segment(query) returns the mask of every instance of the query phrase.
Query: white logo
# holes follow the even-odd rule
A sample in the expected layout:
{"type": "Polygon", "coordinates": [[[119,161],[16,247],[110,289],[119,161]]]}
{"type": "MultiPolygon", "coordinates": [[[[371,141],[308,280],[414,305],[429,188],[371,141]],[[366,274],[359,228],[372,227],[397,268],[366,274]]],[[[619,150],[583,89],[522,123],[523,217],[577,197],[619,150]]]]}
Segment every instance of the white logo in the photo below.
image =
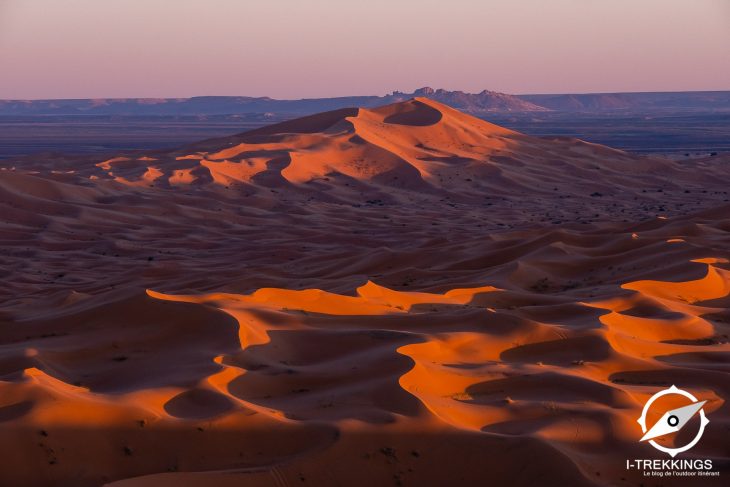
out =
{"type": "Polygon", "coordinates": [[[673,385],[669,388],[658,392],[651,397],[644,406],[641,417],[637,421],[640,425],[644,434],[640,441],[648,441],[654,448],[668,454],[672,457],[693,447],[703,435],[705,427],[709,422],[702,407],[707,401],[699,401],[691,394],[673,385]],[[685,426],[694,415],[699,412],[700,418],[700,427],[694,439],[682,447],[672,448],[664,447],[653,440],[656,438],[677,432],[685,426]],[[693,402],[688,405],[665,412],[661,417],[651,428],[647,430],[646,419],[649,410],[654,401],[663,396],[672,394],[684,396],[693,402]]]}

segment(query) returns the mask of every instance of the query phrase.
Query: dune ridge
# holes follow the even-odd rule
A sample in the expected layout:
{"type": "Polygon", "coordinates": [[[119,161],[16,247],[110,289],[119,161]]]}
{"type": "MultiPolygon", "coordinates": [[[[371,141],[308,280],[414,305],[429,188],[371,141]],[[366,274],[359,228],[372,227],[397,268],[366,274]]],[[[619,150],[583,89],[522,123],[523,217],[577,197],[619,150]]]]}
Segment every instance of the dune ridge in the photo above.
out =
{"type": "Polygon", "coordinates": [[[380,108],[338,110],[169,151],[121,154],[104,160],[63,157],[18,161],[0,170],[2,269],[7,277],[0,292],[0,443],[12,468],[0,470],[0,485],[150,486],[257,485],[478,485],[487,481],[525,485],[639,485],[644,479],[625,468],[625,458],[648,457],[635,422],[645,399],[673,382],[704,400],[712,425],[691,455],[711,459],[727,474],[728,382],[730,278],[730,205],[727,201],[727,172],[720,157],[681,164],[664,159],[639,157],[579,140],[533,138],[481,121],[423,97],[380,108]]]}

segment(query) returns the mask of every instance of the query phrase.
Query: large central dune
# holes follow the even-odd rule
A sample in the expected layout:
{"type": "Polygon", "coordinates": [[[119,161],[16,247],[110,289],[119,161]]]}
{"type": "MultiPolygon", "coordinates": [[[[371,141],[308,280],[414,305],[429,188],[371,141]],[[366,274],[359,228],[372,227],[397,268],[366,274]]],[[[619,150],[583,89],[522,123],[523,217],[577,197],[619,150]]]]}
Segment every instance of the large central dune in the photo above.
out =
{"type": "MultiPolygon", "coordinates": [[[[3,286],[0,290],[0,443],[5,459],[0,485],[116,486],[475,485],[650,485],[634,470],[625,470],[626,459],[659,457],[643,442],[636,420],[650,395],[675,383],[705,401],[710,426],[689,457],[710,458],[725,477],[728,473],[730,288],[730,172],[723,156],[684,163],[638,156],[574,139],[531,137],[479,120],[424,97],[379,108],[336,110],[174,150],[85,158],[54,156],[18,160],[0,169],[0,195],[3,286]]],[[[675,439],[686,442],[690,427],[675,439]]]]}

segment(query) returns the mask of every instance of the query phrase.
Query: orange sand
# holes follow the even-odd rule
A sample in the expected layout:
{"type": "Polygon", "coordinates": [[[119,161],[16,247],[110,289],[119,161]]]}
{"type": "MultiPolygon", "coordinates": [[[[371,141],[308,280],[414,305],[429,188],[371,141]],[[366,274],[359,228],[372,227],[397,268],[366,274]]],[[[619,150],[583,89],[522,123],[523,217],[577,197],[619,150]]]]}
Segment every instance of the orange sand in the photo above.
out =
{"type": "Polygon", "coordinates": [[[636,422],[646,398],[673,383],[705,400],[710,426],[689,457],[712,458],[727,477],[730,382],[728,378],[730,319],[730,207],[727,202],[728,172],[721,157],[698,162],[702,168],[637,156],[576,140],[531,138],[468,116],[424,98],[380,108],[338,110],[168,152],[126,154],[101,161],[57,156],[19,161],[0,170],[0,187],[3,287],[0,291],[0,444],[4,457],[0,485],[146,486],[445,485],[654,485],[625,467],[626,458],[662,458],[644,443],[636,422]]]}

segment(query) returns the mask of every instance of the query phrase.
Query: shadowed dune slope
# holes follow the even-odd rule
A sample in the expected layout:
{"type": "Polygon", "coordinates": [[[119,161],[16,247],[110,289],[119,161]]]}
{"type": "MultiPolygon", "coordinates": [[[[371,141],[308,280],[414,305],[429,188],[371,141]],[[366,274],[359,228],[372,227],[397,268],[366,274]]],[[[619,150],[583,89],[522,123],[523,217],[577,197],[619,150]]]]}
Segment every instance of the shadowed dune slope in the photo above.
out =
{"type": "MultiPolygon", "coordinates": [[[[727,169],[719,158],[686,163],[640,157],[577,140],[532,138],[479,120],[423,97],[380,108],[337,110],[171,151],[120,154],[103,160],[58,157],[17,161],[0,170],[0,271],[0,444],[8,467],[0,470],[0,485],[148,486],[435,485],[640,485],[646,479],[624,467],[626,458],[654,458],[636,423],[646,398],[674,383],[705,401],[711,424],[690,458],[709,458],[728,476],[730,285],[730,211],[727,169]]],[[[695,424],[663,443],[685,443],[695,424]]]]}

